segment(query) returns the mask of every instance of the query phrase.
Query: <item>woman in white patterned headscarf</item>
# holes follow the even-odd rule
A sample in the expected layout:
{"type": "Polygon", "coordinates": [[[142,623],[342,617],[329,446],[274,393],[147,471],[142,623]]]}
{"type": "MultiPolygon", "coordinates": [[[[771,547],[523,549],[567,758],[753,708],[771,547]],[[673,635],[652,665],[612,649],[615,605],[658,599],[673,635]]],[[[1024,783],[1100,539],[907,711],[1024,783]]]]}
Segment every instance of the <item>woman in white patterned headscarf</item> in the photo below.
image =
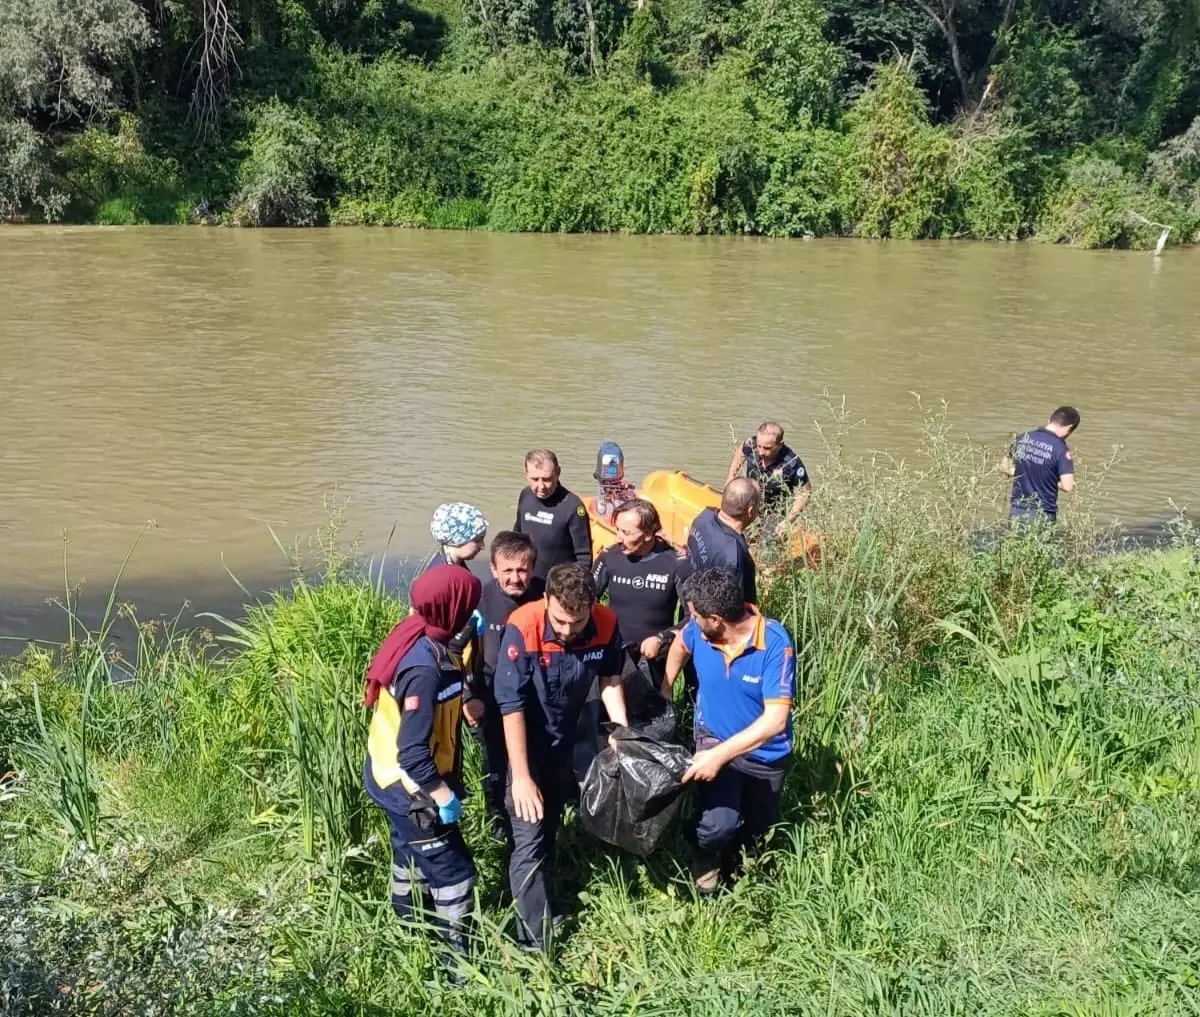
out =
{"type": "Polygon", "coordinates": [[[435,510],[430,523],[431,535],[439,547],[418,569],[414,577],[439,564],[459,565],[464,567],[483,550],[488,523],[480,509],[466,502],[443,503],[435,510]]]}

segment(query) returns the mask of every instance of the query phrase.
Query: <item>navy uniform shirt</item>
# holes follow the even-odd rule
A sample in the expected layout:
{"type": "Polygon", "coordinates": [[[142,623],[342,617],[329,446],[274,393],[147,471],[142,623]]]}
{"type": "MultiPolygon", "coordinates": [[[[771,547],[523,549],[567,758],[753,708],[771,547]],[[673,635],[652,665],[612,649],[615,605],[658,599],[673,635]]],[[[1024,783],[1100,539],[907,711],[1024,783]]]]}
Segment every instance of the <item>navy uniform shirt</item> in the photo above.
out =
{"type": "Polygon", "coordinates": [[[444,781],[461,793],[459,778],[461,763],[459,732],[461,713],[462,676],[452,663],[445,648],[424,636],[408,651],[397,666],[396,675],[388,688],[382,689],[370,722],[366,773],[368,793],[383,805],[406,811],[408,798],[418,790],[428,792],[444,781]]]}
{"type": "Polygon", "coordinates": [[[757,453],[754,436],[743,442],[742,453],[746,463],[746,476],[760,484],[763,492],[763,512],[773,513],[787,508],[788,498],[809,479],[805,465],[797,454],[787,445],[783,444],[777,457],[770,466],[766,466],[757,453]]]}
{"type": "Polygon", "coordinates": [[[695,570],[712,567],[723,568],[733,573],[742,586],[745,601],[752,604],[757,602],[756,579],[756,566],[750,555],[745,537],[722,522],[715,508],[707,508],[697,515],[690,528],[687,545],[690,565],[695,570]]]}
{"type": "Polygon", "coordinates": [[[614,611],[602,605],[595,605],[586,629],[568,644],[561,643],[552,632],[544,600],[519,607],[510,617],[501,642],[494,682],[494,692],[501,716],[524,710],[528,757],[535,780],[539,766],[556,767],[569,764],[580,715],[591,687],[598,678],[617,677],[622,670],[624,646],[614,611]]]}
{"type": "Polygon", "coordinates": [[[1034,516],[1040,511],[1051,519],[1056,519],[1060,476],[1074,474],[1072,456],[1065,441],[1044,427],[1020,435],[1014,442],[1010,453],[1015,469],[1011,498],[1011,515],[1022,517],[1034,516]]]}
{"type": "Polygon", "coordinates": [[[657,538],[652,548],[644,555],[628,556],[618,544],[608,548],[596,560],[593,570],[597,598],[608,592],[610,607],[615,611],[622,635],[629,645],[637,647],[649,636],[659,635],[674,626],[680,599],[680,584],[690,570],[685,559],[669,543],[657,538]]]}
{"type": "Polygon", "coordinates": [[[528,486],[523,490],[518,501],[516,521],[513,528],[515,532],[528,534],[533,541],[537,553],[534,575],[544,580],[552,567],[560,563],[577,562],[590,568],[592,561],[590,525],[585,507],[578,497],[560,484],[550,497],[544,500],[537,498],[528,486]]]}

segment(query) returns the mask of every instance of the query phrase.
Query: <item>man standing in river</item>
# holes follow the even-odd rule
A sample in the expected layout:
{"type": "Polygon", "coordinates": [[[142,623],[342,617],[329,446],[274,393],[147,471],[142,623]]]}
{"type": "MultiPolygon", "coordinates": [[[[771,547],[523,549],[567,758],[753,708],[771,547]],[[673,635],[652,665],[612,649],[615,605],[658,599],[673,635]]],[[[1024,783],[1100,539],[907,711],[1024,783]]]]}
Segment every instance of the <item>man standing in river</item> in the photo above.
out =
{"type": "Polygon", "coordinates": [[[1013,478],[1010,515],[1013,519],[1028,522],[1044,517],[1052,521],[1056,520],[1059,490],[1069,493],[1075,489],[1074,464],[1066,440],[1080,424],[1080,413],[1073,407],[1063,406],[1056,409],[1045,426],[1022,434],[1015,439],[1004,459],[1002,468],[1013,478]]]}
{"type": "Polygon", "coordinates": [[[788,525],[806,506],[812,491],[811,479],[802,460],[783,440],[784,432],[782,426],[773,421],[766,421],[734,453],[726,479],[726,487],[745,469],[747,478],[756,481],[762,489],[762,514],[773,519],[778,518],[777,533],[782,533],[788,525]]]}
{"type": "Polygon", "coordinates": [[[536,552],[535,577],[544,580],[555,565],[574,562],[590,569],[592,561],[590,526],[586,510],[580,498],[559,483],[560,467],[555,453],[545,449],[529,451],[525,459],[525,471],[528,485],[519,497],[514,532],[527,534],[532,538],[536,552]]]}

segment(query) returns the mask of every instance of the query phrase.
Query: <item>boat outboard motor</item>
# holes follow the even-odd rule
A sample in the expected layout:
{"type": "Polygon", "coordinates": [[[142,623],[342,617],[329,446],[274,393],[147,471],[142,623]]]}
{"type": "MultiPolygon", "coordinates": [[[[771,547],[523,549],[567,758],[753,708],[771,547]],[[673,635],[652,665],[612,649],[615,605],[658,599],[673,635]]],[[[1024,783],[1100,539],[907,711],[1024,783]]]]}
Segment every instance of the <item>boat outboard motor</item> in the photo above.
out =
{"type": "Polygon", "coordinates": [[[600,445],[594,477],[598,483],[598,492],[595,505],[596,514],[602,519],[611,521],[617,510],[626,503],[636,497],[634,487],[624,481],[624,457],[620,446],[612,442],[605,442],[600,445]]]}

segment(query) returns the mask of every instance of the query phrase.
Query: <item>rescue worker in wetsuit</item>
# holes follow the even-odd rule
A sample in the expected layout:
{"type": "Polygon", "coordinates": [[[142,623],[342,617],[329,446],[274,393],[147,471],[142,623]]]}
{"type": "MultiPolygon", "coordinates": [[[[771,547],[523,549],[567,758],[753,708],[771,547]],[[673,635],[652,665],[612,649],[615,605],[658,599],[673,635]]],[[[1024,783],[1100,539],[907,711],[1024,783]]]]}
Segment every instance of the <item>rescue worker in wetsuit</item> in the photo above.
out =
{"type": "Polygon", "coordinates": [[[747,478],[735,478],[723,490],[720,509],[707,508],[698,514],[690,527],[687,544],[689,560],[693,570],[715,567],[725,568],[736,577],[742,589],[745,603],[757,603],[756,567],[744,533],[757,516],[761,498],[761,490],[757,482],[747,478]]]}
{"type": "Polygon", "coordinates": [[[507,767],[503,728],[494,693],[494,678],[501,639],[509,617],[517,607],[542,598],[546,584],[533,576],[537,552],[528,534],[502,531],[493,538],[491,545],[491,570],[493,578],[484,584],[479,604],[464,630],[451,644],[451,653],[471,648],[465,657],[469,664],[463,702],[464,717],[471,735],[481,746],[484,793],[492,834],[499,840],[509,841],[507,814],[504,807],[507,767]]]}
{"type": "Polygon", "coordinates": [[[525,471],[528,485],[519,496],[514,531],[527,534],[532,538],[537,551],[535,575],[544,580],[555,565],[574,561],[590,569],[592,561],[590,526],[586,510],[580,498],[560,484],[560,467],[556,454],[548,449],[530,450],[525,459],[525,471]]]}
{"type": "Polygon", "coordinates": [[[579,717],[593,682],[599,681],[601,701],[614,724],[627,727],[628,721],[620,675],[625,649],[614,611],[596,603],[590,571],[578,563],[556,565],[548,574],[544,600],[519,607],[510,617],[501,642],[495,677],[495,697],[502,717],[509,763],[506,805],[514,838],[508,873],[518,915],[518,938],[525,948],[546,950],[551,946],[552,913],[548,895],[549,872],[565,803],[577,792],[572,756],[579,717]]]}
{"type": "Polygon", "coordinates": [[[446,644],[464,626],[479,603],[481,582],[465,568],[440,564],[416,578],[411,591],[413,612],[394,627],[374,656],[367,671],[364,702],[372,711],[363,780],[369,797],[386,813],[390,828],[393,861],[391,885],[392,908],[403,921],[423,916],[456,954],[465,952],[467,925],[476,877],[474,862],[457,824],[462,810],[460,731],[462,675],[452,664],[446,644]]]}
{"type": "Polygon", "coordinates": [[[646,500],[637,499],[626,503],[615,513],[614,522],[618,543],[604,551],[594,562],[593,573],[597,598],[607,593],[633,664],[645,659],[650,663],[655,689],[661,684],[665,653],[676,633],[676,621],[680,603],[680,584],[690,570],[686,557],[659,536],[661,522],[655,506],[646,500]]]}
{"type": "Polygon", "coordinates": [[[756,434],[746,439],[733,455],[726,481],[726,487],[745,469],[745,476],[759,484],[762,491],[761,514],[771,520],[776,520],[775,533],[782,536],[795,518],[806,506],[812,491],[811,478],[801,458],[783,441],[784,433],[782,426],[773,421],[765,421],[758,429],[756,434]]]}
{"type": "Polygon", "coordinates": [[[421,574],[439,564],[458,565],[464,567],[482,551],[484,547],[488,523],[482,512],[476,507],[467,503],[456,502],[440,504],[433,514],[430,524],[431,535],[439,548],[414,572],[414,579],[421,574]]]}

